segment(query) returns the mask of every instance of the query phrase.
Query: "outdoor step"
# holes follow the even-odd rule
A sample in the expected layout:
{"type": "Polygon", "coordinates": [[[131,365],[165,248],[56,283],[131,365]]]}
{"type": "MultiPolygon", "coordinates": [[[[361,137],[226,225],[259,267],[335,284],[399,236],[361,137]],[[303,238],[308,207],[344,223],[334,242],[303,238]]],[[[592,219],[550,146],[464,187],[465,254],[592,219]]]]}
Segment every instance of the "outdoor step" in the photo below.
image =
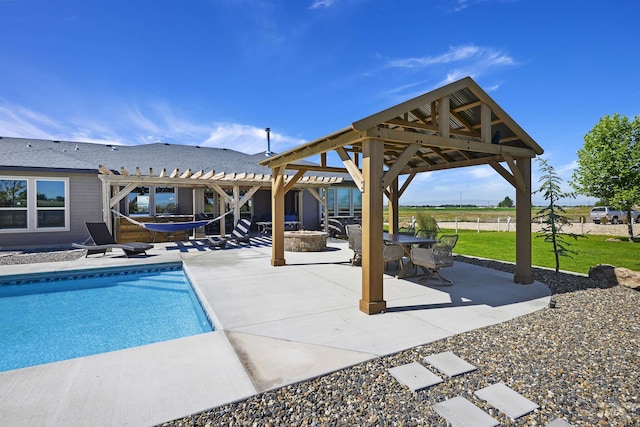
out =
{"type": "Polygon", "coordinates": [[[392,368],[387,371],[400,383],[408,387],[414,392],[418,390],[426,388],[442,382],[443,380],[418,362],[411,363],[392,368]]]}
{"type": "Polygon", "coordinates": [[[478,397],[486,401],[499,410],[503,412],[513,420],[514,420],[534,410],[539,408],[539,406],[525,397],[505,385],[501,382],[476,391],[474,394],[478,397]]]}
{"type": "Polygon", "coordinates": [[[476,370],[476,367],[465,361],[450,351],[440,353],[431,355],[424,358],[425,362],[433,366],[441,372],[450,377],[451,377],[476,370]]]}
{"type": "Polygon", "coordinates": [[[447,420],[454,427],[489,427],[498,426],[500,423],[488,414],[463,397],[459,396],[436,404],[432,406],[436,413],[447,420]]]}

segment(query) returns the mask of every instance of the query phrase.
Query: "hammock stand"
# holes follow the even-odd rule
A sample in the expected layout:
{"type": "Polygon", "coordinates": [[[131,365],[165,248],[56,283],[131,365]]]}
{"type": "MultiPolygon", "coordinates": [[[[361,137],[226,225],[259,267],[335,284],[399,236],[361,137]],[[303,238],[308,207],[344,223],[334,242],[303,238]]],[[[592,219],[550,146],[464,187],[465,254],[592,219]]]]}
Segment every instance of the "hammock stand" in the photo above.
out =
{"type": "Polygon", "coordinates": [[[183,222],[161,223],[143,222],[139,222],[115,210],[112,210],[113,213],[123,218],[136,225],[154,232],[153,241],[155,243],[156,236],[157,232],[172,233],[191,230],[203,226],[205,226],[220,219],[233,212],[234,211],[229,211],[217,217],[210,220],[203,220],[183,222]]]}

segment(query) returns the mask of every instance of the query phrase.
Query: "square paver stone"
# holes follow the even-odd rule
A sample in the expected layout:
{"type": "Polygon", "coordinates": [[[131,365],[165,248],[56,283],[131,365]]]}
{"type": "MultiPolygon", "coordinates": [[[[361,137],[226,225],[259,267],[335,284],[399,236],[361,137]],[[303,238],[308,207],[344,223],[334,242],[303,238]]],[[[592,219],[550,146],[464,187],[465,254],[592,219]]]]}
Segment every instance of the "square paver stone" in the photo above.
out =
{"type": "Polygon", "coordinates": [[[416,391],[442,382],[442,379],[430,371],[420,363],[415,362],[388,369],[389,373],[401,384],[405,385],[415,392],[416,391]]]}
{"type": "Polygon", "coordinates": [[[559,418],[558,418],[547,424],[547,426],[545,427],[572,427],[572,425],[564,420],[559,418]]]}
{"type": "Polygon", "coordinates": [[[501,411],[514,420],[540,407],[539,406],[515,391],[505,385],[504,383],[500,382],[477,391],[473,394],[486,401],[496,408],[501,411]]]}
{"type": "Polygon", "coordinates": [[[431,406],[439,415],[447,420],[454,427],[489,427],[498,426],[500,423],[488,414],[463,397],[459,396],[431,406]]]}
{"type": "Polygon", "coordinates": [[[450,351],[448,351],[424,357],[424,361],[433,366],[441,372],[451,377],[476,370],[476,367],[465,361],[450,351]]]}

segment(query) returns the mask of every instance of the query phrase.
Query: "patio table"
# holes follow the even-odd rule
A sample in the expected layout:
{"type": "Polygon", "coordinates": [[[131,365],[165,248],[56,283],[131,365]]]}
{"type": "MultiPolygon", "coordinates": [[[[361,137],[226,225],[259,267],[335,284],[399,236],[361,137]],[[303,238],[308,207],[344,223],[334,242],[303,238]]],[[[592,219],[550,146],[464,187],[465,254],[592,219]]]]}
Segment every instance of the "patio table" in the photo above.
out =
{"type": "MultiPolygon", "coordinates": [[[[383,239],[385,243],[398,245],[401,246],[405,254],[408,258],[408,262],[404,264],[402,270],[397,275],[398,278],[402,278],[406,277],[406,274],[409,269],[415,266],[411,260],[411,249],[413,245],[426,245],[430,246],[436,243],[438,241],[433,239],[402,234],[391,234],[385,232],[383,235],[383,239]]],[[[416,275],[417,273],[417,266],[416,268],[416,275]]]]}

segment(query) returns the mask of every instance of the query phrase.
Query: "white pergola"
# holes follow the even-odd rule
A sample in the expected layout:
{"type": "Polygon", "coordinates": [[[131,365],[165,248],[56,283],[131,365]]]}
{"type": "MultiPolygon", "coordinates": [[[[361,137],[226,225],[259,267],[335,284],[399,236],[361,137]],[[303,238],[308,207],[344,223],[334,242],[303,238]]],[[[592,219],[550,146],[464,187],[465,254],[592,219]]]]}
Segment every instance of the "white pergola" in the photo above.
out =
{"type": "Polygon", "coordinates": [[[483,165],[489,165],[516,189],[516,268],[514,279],[516,283],[528,284],[533,282],[531,263],[531,159],[543,153],[543,149],[482,89],[469,76],[462,79],[355,122],[351,126],[262,161],[261,164],[272,168],[272,213],[273,227],[272,266],[285,265],[284,250],[284,195],[307,171],[348,172],[363,195],[363,213],[362,296],[359,309],[369,315],[387,310],[383,295],[383,197],[388,197],[390,233],[398,230],[398,204],[399,198],[417,174],[455,168],[483,165]],[[327,165],[328,152],[336,152],[342,162],[341,167],[327,165]],[[315,166],[300,160],[320,155],[320,164],[315,166]],[[286,170],[298,170],[292,179],[284,174],[286,170]],[[405,177],[403,184],[399,185],[399,177],[405,177]]]}
{"type": "MultiPolygon", "coordinates": [[[[111,210],[118,210],[118,205],[131,191],[140,186],[164,186],[190,188],[195,192],[199,190],[211,189],[221,198],[220,209],[227,205],[233,209],[234,223],[240,219],[240,210],[252,197],[259,189],[271,189],[272,176],[268,174],[244,173],[228,173],[211,171],[207,172],[200,170],[194,173],[190,170],[182,172],[175,168],[170,174],[163,168],[156,176],[150,167],[148,175],[143,175],[139,167],[132,173],[122,167],[118,173],[100,165],[99,170],[99,178],[102,182],[102,203],[103,220],[111,229],[111,210]],[[232,196],[226,192],[228,188],[232,188],[232,196]],[[246,190],[242,197],[241,190],[246,190]]],[[[302,176],[297,172],[295,176],[283,175],[282,178],[288,189],[294,188],[307,190],[320,202],[326,206],[326,200],[319,195],[316,188],[325,188],[343,181],[343,177],[331,176],[302,176]]],[[[203,212],[203,197],[193,197],[193,212],[203,212]]],[[[224,226],[224,218],[220,218],[221,235],[225,233],[224,226]]]]}

